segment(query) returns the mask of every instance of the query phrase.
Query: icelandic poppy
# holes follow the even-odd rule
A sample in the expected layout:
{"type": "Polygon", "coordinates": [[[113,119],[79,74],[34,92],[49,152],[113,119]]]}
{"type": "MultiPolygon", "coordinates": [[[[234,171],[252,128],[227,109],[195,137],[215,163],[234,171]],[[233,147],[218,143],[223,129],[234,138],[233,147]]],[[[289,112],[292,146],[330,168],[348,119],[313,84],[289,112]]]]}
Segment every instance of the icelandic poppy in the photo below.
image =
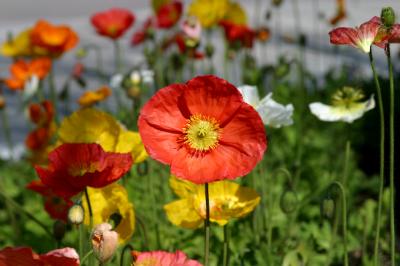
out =
{"type": "Polygon", "coordinates": [[[190,17],[184,21],[181,27],[183,33],[189,38],[193,40],[197,40],[197,42],[200,38],[202,29],[201,25],[199,21],[196,17],[190,17]]]}
{"type": "Polygon", "coordinates": [[[102,87],[94,91],[87,91],[82,94],[78,100],[78,104],[82,107],[89,107],[108,98],[111,94],[111,89],[105,86],[102,87]]]}
{"type": "Polygon", "coordinates": [[[143,24],[142,28],[138,31],[134,33],[131,39],[131,45],[134,46],[138,45],[142,43],[148,38],[149,38],[151,29],[154,27],[154,20],[152,17],[148,17],[143,24]]]}
{"type": "Polygon", "coordinates": [[[52,57],[58,57],[67,51],[75,47],[79,39],[77,34],[69,27],[65,25],[54,25],[50,23],[45,20],[39,20],[32,29],[30,34],[31,40],[32,45],[33,45],[46,49],[52,57]]]}
{"type": "Polygon", "coordinates": [[[108,10],[94,14],[91,18],[91,24],[95,27],[98,34],[115,40],[119,38],[131,27],[135,20],[135,16],[129,10],[121,8],[113,8],[108,10]]]}
{"type": "Polygon", "coordinates": [[[160,29],[161,28],[167,29],[173,27],[179,20],[182,14],[183,9],[183,5],[181,1],[174,1],[165,4],[161,6],[160,7],[156,13],[157,25],[160,29]]]}
{"type": "Polygon", "coordinates": [[[226,21],[237,25],[246,25],[247,23],[247,15],[245,11],[241,5],[239,3],[235,2],[229,2],[228,5],[228,7],[225,15],[222,20],[222,21],[226,21]]]}
{"type": "Polygon", "coordinates": [[[261,117],[265,125],[268,125],[272,127],[279,128],[283,126],[287,126],[293,124],[293,120],[292,117],[294,108],[292,104],[284,105],[277,102],[272,99],[272,93],[268,93],[265,97],[260,100],[258,93],[257,86],[244,85],[237,88],[241,93],[244,99],[244,101],[253,106],[257,111],[261,117]]]}
{"type": "Polygon", "coordinates": [[[185,84],[173,84],[159,90],[145,105],[141,110],[138,122],[139,130],[143,143],[149,155],[162,163],[170,165],[172,174],[199,184],[225,179],[233,179],[248,174],[262,158],[267,146],[264,126],[260,117],[253,107],[244,102],[238,89],[223,79],[210,75],[205,75],[191,79],[185,84]]]}
{"type": "Polygon", "coordinates": [[[251,48],[253,47],[254,39],[255,39],[257,35],[255,31],[250,28],[246,25],[240,25],[232,23],[228,21],[223,21],[219,24],[224,28],[225,36],[226,40],[230,43],[231,46],[235,47],[236,44],[238,44],[242,47],[251,48]]]}
{"type": "MultiPolygon", "coordinates": [[[[116,183],[114,183],[102,188],[97,189],[95,188],[88,188],[88,193],[91,203],[93,224],[109,223],[114,222],[114,231],[118,233],[119,237],[119,243],[123,243],[130,239],[134,232],[135,228],[135,217],[134,206],[129,200],[127,190],[122,186],[116,183]]],[[[82,198],[82,206],[85,212],[84,219],[84,224],[90,225],[90,217],[86,199],[83,195],[82,198]]]]}
{"type": "Polygon", "coordinates": [[[330,38],[330,43],[338,45],[349,45],[359,49],[365,53],[369,53],[371,45],[375,42],[377,36],[380,28],[380,24],[376,20],[372,19],[371,20],[362,24],[358,27],[354,28],[342,27],[337,28],[329,32],[330,38]]]}
{"type": "Polygon", "coordinates": [[[191,2],[188,11],[188,15],[193,16],[198,18],[203,28],[209,28],[218,24],[224,17],[227,13],[229,6],[229,0],[217,0],[219,1],[211,0],[195,0],[191,2]]]}
{"type": "Polygon", "coordinates": [[[45,185],[39,180],[34,180],[25,187],[30,190],[34,191],[42,195],[44,199],[44,206],[46,211],[50,216],[51,218],[65,221],[66,222],[67,220],[69,208],[73,206],[74,203],[68,198],[64,198],[60,197],[52,191],[52,189],[45,185]]]}
{"type": "Polygon", "coordinates": [[[94,253],[96,257],[99,261],[101,265],[103,265],[112,258],[118,246],[118,233],[112,230],[112,225],[107,223],[103,223],[96,225],[91,234],[91,238],[92,246],[94,253]]]}
{"type": "Polygon", "coordinates": [[[49,187],[58,195],[62,197],[70,197],[81,192],[87,187],[91,187],[100,188],[112,183],[122,177],[130,168],[132,164],[132,158],[130,154],[124,153],[117,153],[105,152],[99,144],[67,143],[61,145],[48,154],[49,165],[45,168],[37,165],[35,169],[43,184],[49,187]]]}
{"type": "MultiPolygon", "coordinates": [[[[253,211],[260,201],[260,197],[256,191],[250,188],[244,187],[230,181],[223,180],[215,182],[209,184],[210,218],[210,222],[215,222],[222,226],[226,225],[231,219],[243,217],[253,211]]],[[[170,185],[173,191],[181,198],[164,206],[168,219],[174,224],[181,227],[192,229],[196,229],[203,225],[206,215],[205,204],[204,186],[196,185],[190,182],[178,179],[172,176],[170,177],[170,185]]]]}
{"type": "Polygon", "coordinates": [[[373,95],[366,101],[360,102],[364,97],[364,95],[361,90],[357,90],[353,88],[349,87],[345,87],[336,92],[332,97],[332,106],[317,102],[309,104],[309,107],[312,113],[320,119],[319,120],[332,122],[337,121],[343,121],[348,123],[352,123],[353,121],[362,117],[364,113],[374,108],[375,107],[375,103],[373,95]]]}
{"type": "Polygon", "coordinates": [[[2,46],[0,51],[3,56],[13,57],[30,56],[32,53],[30,38],[30,29],[26,29],[19,33],[17,36],[10,39],[4,42],[2,46]]]}
{"type": "Polygon", "coordinates": [[[92,108],[84,108],[73,113],[62,121],[58,131],[59,140],[63,143],[98,143],[107,152],[126,153],[130,152],[131,153],[135,163],[139,163],[145,160],[148,156],[142,142],[138,132],[130,131],[128,130],[113,117],[105,112],[92,108]]]}
{"type": "Polygon", "coordinates": [[[39,104],[35,103],[34,103],[29,106],[29,112],[28,110],[30,120],[38,126],[40,127],[47,126],[51,123],[54,117],[54,107],[51,101],[46,100],[39,104]]]}
{"type": "Polygon", "coordinates": [[[32,251],[31,247],[6,247],[0,251],[0,266],[44,266],[42,265],[51,266],[58,266],[62,265],[75,266],[80,266],[79,256],[75,250],[75,249],[69,247],[53,250],[47,253],[39,255],[32,251]]]}
{"type": "Polygon", "coordinates": [[[173,253],[162,251],[156,251],[142,252],[132,251],[132,255],[134,259],[134,266],[157,266],[164,265],[195,266],[202,266],[202,264],[194,260],[189,259],[186,254],[179,250],[173,253]]]}
{"type": "Polygon", "coordinates": [[[28,82],[31,77],[36,76],[39,80],[44,79],[49,72],[51,68],[51,59],[44,57],[43,58],[39,58],[31,60],[32,61],[19,60],[12,64],[10,68],[11,77],[5,80],[6,85],[13,90],[22,90],[24,87],[26,82],[28,82]]]}
{"type": "Polygon", "coordinates": [[[388,27],[385,26],[381,18],[376,16],[375,16],[369,21],[372,23],[377,23],[379,26],[379,30],[377,35],[374,41],[374,45],[375,45],[381,48],[385,48],[388,43],[400,43],[400,24],[393,24],[392,26],[388,27]]]}

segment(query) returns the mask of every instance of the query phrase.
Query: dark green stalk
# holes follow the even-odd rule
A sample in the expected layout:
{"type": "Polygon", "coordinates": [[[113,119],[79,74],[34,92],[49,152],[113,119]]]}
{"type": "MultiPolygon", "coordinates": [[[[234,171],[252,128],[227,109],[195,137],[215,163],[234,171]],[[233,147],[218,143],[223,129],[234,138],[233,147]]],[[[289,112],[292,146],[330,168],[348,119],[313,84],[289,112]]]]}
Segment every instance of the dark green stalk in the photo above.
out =
{"type": "Polygon", "coordinates": [[[86,186],[84,191],[85,195],[85,198],[87,202],[89,214],[90,216],[90,228],[94,227],[93,226],[93,214],[90,200],[88,192],[86,186]]]}
{"type": "Polygon", "coordinates": [[[391,59],[390,48],[390,44],[387,44],[387,51],[386,49],[388,64],[389,71],[390,89],[390,154],[389,152],[390,158],[390,239],[391,261],[391,266],[395,266],[395,237],[396,239],[395,230],[395,222],[394,215],[395,217],[394,195],[395,191],[394,190],[394,146],[395,142],[394,135],[394,97],[395,99],[394,91],[394,87],[393,68],[391,59]]]}
{"type": "Polygon", "coordinates": [[[347,239],[347,210],[346,195],[344,187],[340,182],[336,181],[335,180],[332,184],[332,186],[337,186],[339,189],[341,194],[342,208],[342,217],[343,237],[343,243],[344,259],[343,257],[344,262],[344,266],[348,266],[348,258],[347,239]]]}
{"type": "Polygon", "coordinates": [[[123,266],[124,265],[123,261],[124,263],[124,255],[127,249],[128,250],[133,251],[134,249],[132,245],[130,244],[126,244],[128,245],[125,245],[123,249],[122,249],[120,261],[120,266],[123,266]]]}
{"type": "Polygon", "coordinates": [[[229,264],[229,237],[228,226],[227,224],[223,226],[224,235],[223,252],[223,266],[228,266],[229,264]]]}
{"type": "Polygon", "coordinates": [[[205,183],[205,190],[206,210],[206,218],[204,222],[205,232],[205,240],[204,251],[205,255],[204,262],[204,266],[209,266],[209,250],[210,230],[210,211],[209,194],[209,190],[208,183],[205,183]]]}
{"type": "Polygon", "coordinates": [[[385,149],[385,122],[382,95],[379,79],[377,74],[375,68],[372,51],[372,46],[369,55],[370,63],[374,78],[377,94],[379,111],[380,119],[380,180],[378,201],[377,222],[375,232],[374,255],[374,265],[379,266],[378,259],[379,261],[379,244],[380,236],[381,218],[383,197],[384,183],[384,171],[385,149]]]}
{"type": "Polygon", "coordinates": [[[89,257],[93,252],[93,249],[92,249],[86,253],[83,257],[80,262],[80,265],[84,265],[84,263],[89,257]]]}

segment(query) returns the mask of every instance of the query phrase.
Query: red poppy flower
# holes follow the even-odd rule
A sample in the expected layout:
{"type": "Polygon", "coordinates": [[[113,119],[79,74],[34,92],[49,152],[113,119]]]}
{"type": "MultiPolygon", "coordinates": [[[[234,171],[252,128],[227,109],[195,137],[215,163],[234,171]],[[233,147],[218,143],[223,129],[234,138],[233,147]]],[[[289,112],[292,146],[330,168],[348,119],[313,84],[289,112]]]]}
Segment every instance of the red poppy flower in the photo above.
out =
{"type": "Polygon", "coordinates": [[[362,50],[365,53],[369,53],[371,45],[373,44],[380,28],[379,22],[378,24],[376,20],[372,19],[369,21],[364,23],[359,27],[354,28],[340,27],[333,30],[329,33],[330,37],[330,41],[332,44],[343,45],[349,45],[362,50]]]}
{"type": "Polygon", "coordinates": [[[36,165],[35,169],[42,182],[53,190],[58,195],[62,197],[70,197],[84,190],[86,186],[100,188],[112,183],[122,177],[130,168],[132,164],[132,156],[128,153],[124,154],[120,153],[105,152],[99,144],[66,143],[58,147],[48,154],[49,165],[46,169],[36,165]]]}
{"type": "Polygon", "coordinates": [[[34,103],[29,106],[29,116],[31,120],[31,121],[39,126],[45,126],[50,124],[53,119],[54,115],[54,107],[51,101],[45,100],[40,104],[34,103]]]}
{"type": "Polygon", "coordinates": [[[245,25],[238,25],[228,21],[223,21],[219,24],[224,27],[225,35],[226,39],[232,44],[238,43],[242,46],[248,48],[252,48],[253,46],[254,40],[257,36],[256,32],[247,26],[245,25]]]}
{"type": "Polygon", "coordinates": [[[143,28],[133,34],[131,41],[131,45],[134,46],[140,44],[146,40],[149,34],[148,33],[150,29],[154,26],[154,21],[152,17],[148,17],[150,18],[147,18],[142,27],[143,28]]]}
{"type": "Polygon", "coordinates": [[[29,133],[25,141],[25,145],[31,150],[38,150],[48,145],[50,141],[51,138],[55,132],[54,128],[48,127],[44,127],[42,128],[38,128],[33,131],[29,133]]]}
{"type": "Polygon", "coordinates": [[[72,266],[79,266],[80,264],[79,257],[76,251],[72,248],[67,247],[67,248],[58,249],[54,250],[42,255],[39,255],[32,251],[31,247],[6,247],[0,251],[0,266],[52,266],[61,266],[65,265],[72,266]]]}
{"type": "Polygon", "coordinates": [[[172,174],[199,184],[225,179],[233,179],[248,174],[261,159],[267,147],[265,131],[262,121],[255,109],[243,101],[241,94],[233,85],[224,80],[214,76],[208,75],[196,77],[185,84],[173,84],[158,91],[146,104],[141,111],[138,123],[140,135],[147,151],[153,158],[165,164],[170,164],[172,174]]]}
{"type": "Polygon", "coordinates": [[[73,203],[69,198],[63,198],[54,193],[51,188],[45,185],[39,180],[34,180],[27,185],[26,188],[36,192],[40,194],[44,197],[45,203],[44,202],[45,209],[51,218],[60,220],[67,221],[68,213],[69,208],[72,207],[73,203]]]}
{"type": "Polygon", "coordinates": [[[375,45],[381,48],[385,48],[388,43],[400,43],[400,24],[395,24],[391,26],[393,27],[388,28],[384,25],[380,17],[374,16],[369,22],[373,23],[377,23],[379,26],[379,30],[377,36],[375,37],[374,44],[375,45]]]}
{"type": "Polygon", "coordinates": [[[108,10],[94,14],[91,18],[91,24],[95,27],[98,34],[108,37],[115,40],[122,36],[129,27],[134,23],[135,19],[134,15],[129,10],[120,8],[113,8],[108,10]]]}
{"type": "Polygon", "coordinates": [[[182,14],[183,8],[182,2],[178,1],[172,1],[174,2],[167,3],[161,6],[157,11],[156,18],[157,16],[157,26],[160,28],[170,28],[176,24],[179,20],[182,14]]]}
{"type": "MultiPolygon", "coordinates": [[[[172,44],[174,40],[181,54],[184,54],[191,58],[196,59],[202,59],[204,58],[204,54],[201,52],[197,51],[197,46],[192,46],[194,47],[189,46],[187,42],[189,40],[189,44],[191,40],[187,38],[185,37],[183,33],[182,33],[175,35],[175,36],[172,40],[172,44]]],[[[165,48],[166,48],[170,45],[168,43],[165,48]]]]}

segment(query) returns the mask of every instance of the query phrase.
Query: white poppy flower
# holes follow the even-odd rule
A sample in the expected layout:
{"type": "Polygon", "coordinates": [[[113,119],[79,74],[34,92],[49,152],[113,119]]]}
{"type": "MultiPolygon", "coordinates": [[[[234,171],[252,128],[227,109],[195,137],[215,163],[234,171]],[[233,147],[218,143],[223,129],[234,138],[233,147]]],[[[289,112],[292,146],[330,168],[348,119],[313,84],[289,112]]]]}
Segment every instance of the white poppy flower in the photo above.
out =
{"type": "Polygon", "coordinates": [[[24,102],[30,99],[34,96],[38,89],[39,85],[39,80],[38,76],[34,75],[33,75],[25,82],[24,87],[24,89],[22,94],[24,102]]]}
{"type": "Polygon", "coordinates": [[[362,117],[364,113],[374,108],[375,104],[374,95],[372,95],[367,101],[363,102],[356,102],[364,95],[359,91],[349,87],[344,87],[342,90],[335,94],[333,98],[334,102],[334,105],[327,105],[319,102],[311,103],[309,106],[311,113],[318,117],[320,120],[329,122],[340,121],[351,123],[355,120],[362,117]]]}
{"type": "Polygon", "coordinates": [[[272,99],[272,93],[270,93],[260,100],[257,89],[258,88],[254,86],[245,85],[237,87],[241,93],[245,102],[253,106],[259,114],[262,119],[263,123],[272,127],[279,128],[285,126],[292,125],[293,121],[292,117],[294,108],[292,104],[284,105],[277,102],[272,99]]]}

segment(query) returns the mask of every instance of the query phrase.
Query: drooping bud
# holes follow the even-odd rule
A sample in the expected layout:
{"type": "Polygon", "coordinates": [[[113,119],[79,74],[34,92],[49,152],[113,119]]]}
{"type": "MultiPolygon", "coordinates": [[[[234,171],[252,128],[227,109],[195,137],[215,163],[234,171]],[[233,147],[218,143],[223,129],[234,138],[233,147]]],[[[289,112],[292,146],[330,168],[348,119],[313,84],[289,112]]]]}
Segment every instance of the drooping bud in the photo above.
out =
{"type": "Polygon", "coordinates": [[[60,220],[56,220],[53,225],[53,234],[54,238],[58,241],[61,241],[63,238],[65,234],[66,230],[66,224],[65,222],[60,220]]]}
{"type": "Polygon", "coordinates": [[[68,215],[68,219],[72,224],[79,225],[83,222],[84,218],[84,211],[83,207],[79,204],[74,204],[69,210],[68,215]]]}
{"type": "Polygon", "coordinates": [[[284,191],[280,199],[280,206],[283,212],[287,214],[292,212],[296,210],[298,204],[298,200],[296,192],[291,189],[287,189],[289,190],[284,191]]]}
{"type": "Polygon", "coordinates": [[[395,13],[392,7],[383,7],[381,11],[381,20],[384,25],[388,28],[391,28],[394,24],[396,19],[395,14],[395,13]]]}
{"type": "Polygon", "coordinates": [[[100,263],[104,263],[110,259],[111,259],[115,252],[117,248],[118,244],[118,233],[112,230],[112,225],[107,223],[103,223],[96,226],[93,230],[91,236],[91,241],[93,250],[95,255],[100,263]]]}
{"type": "Polygon", "coordinates": [[[331,198],[327,198],[329,197],[322,199],[320,206],[321,217],[329,219],[333,218],[333,217],[335,213],[335,201],[331,198]]]}
{"type": "Polygon", "coordinates": [[[0,110],[1,110],[6,106],[6,102],[4,96],[0,94],[0,110]]]}

